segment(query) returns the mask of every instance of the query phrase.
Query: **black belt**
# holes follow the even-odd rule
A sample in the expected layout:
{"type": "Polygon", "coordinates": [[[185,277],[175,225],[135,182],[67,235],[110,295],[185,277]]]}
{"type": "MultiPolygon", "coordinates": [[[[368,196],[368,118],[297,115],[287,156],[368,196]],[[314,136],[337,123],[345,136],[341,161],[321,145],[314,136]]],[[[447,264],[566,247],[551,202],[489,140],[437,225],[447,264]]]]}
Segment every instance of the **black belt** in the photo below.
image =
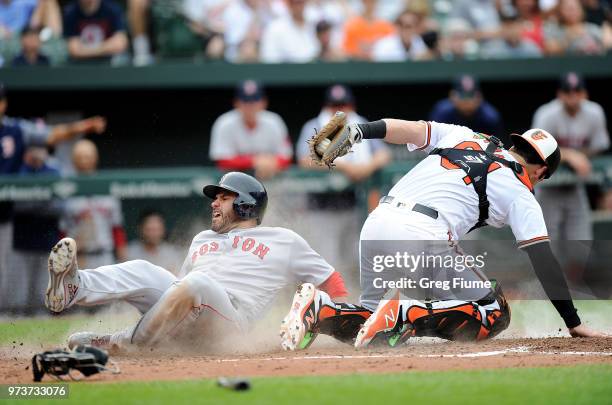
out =
{"type": "MultiPolygon", "coordinates": [[[[412,207],[412,211],[418,212],[422,214],[426,215],[434,219],[438,219],[438,211],[434,209],[418,203],[417,203],[412,207]]],[[[379,203],[382,204],[386,203],[390,204],[394,201],[395,197],[391,196],[385,196],[380,199],[379,203]]],[[[394,206],[400,208],[406,204],[399,202],[394,206]]]]}

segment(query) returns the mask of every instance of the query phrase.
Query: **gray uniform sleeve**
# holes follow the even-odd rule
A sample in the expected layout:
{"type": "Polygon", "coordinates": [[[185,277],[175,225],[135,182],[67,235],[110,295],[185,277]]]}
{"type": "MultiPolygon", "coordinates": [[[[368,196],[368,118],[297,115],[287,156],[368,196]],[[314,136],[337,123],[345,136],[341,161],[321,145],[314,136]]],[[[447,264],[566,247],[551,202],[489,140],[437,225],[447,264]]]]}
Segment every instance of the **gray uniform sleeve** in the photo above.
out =
{"type": "Polygon", "coordinates": [[[293,149],[289,135],[288,129],[284,121],[280,115],[274,113],[273,117],[279,132],[280,141],[277,144],[277,154],[278,154],[289,159],[293,157],[293,149]]]}
{"type": "Polygon", "coordinates": [[[231,158],[237,154],[233,147],[231,134],[224,129],[225,123],[224,114],[217,119],[213,125],[211,133],[211,138],[209,156],[212,161],[231,158]]]}
{"type": "Polygon", "coordinates": [[[550,114],[547,111],[546,105],[537,109],[534,115],[532,123],[532,128],[538,128],[543,129],[551,133],[554,137],[556,134],[554,123],[555,121],[554,117],[550,114]]]}
{"type": "Polygon", "coordinates": [[[610,147],[610,137],[607,128],[606,120],[604,112],[601,106],[595,103],[594,108],[596,112],[596,117],[593,122],[594,126],[594,131],[590,140],[589,146],[590,152],[598,153],[602,152],[606,150],[610,147]]]}
{"type": "Polygon", "coordinates": [[[317,286],[326,281],[334,271],[334,268],[321,257],[318,253],[314,251],[304,239],[293,231],[294,239],[291,249],[290,258],[290,263],[291,269],[290,273],[298,282],[309,282],[317,286]]]}

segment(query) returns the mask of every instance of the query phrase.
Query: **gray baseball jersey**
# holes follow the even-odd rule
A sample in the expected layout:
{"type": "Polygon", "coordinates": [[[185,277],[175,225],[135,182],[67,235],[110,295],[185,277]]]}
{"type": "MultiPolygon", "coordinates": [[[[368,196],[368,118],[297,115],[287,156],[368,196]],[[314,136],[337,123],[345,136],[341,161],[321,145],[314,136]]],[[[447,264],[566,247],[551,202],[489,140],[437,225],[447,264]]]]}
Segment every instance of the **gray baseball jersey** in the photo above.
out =
{"type": "Polygon", "coordinates": [[[192,272],[202,272],[222,286],[230,297],[244,312],[245,317],[249,320],[258,319],[272,302],[278,291],[292,282],[308,282],[319,285],[329,278],[334,270],[319,254],[315,252],[301,236],[290,230],[278,227],[256,227],[245,229],[235,229],[226,234],[219,234],[211,230],[203,231],[194,237],[179,275],[179,279],[192,272]]]}
{"type": "Polygon", "coordinates": [[[573,117],[568,114],[564,109],[560,100],[556,99],[539,107],[534,116],[532,127],[545,129],[553,135],[557,141],[560,147],[565,147],[579,149],[585,149],[593,153],[601,152],[607,149],[610,145],[610,140],[606,125],[606,121],[604,112],[601,106],[594,102],[587,100],[583,101],[577,114],[573,117]]]}
{"type": "Polygon", "coordinates": [[[233,158],[238,155],[269,154],[278,155],[288,158],[292,158],[293,152],[286,125],[278,114],[268,111],[261,111],[257,117],[258,125],[252,129],[245,127],[240,111],[232,110],[217,118],[213,125],[210,146],[210,159],[214,161],[233,158]]]}
{"type": "MultiPolygon", "coordinates": [[[[562,103],[558,98],[538,108],[534,116],[532,127],[545,129],[553,135],[561,147],[585,150],[591,153],[597,153],[606,150],[610,145],[610,140],[606,125],[606,121],[603,109],[599,104],[588,100],[583,101],[577,114],[572,117],[564,109],[562,103]]],[[[589,240],[593,238],[592,231],[589,201],[583,184],[578,184],[574,187],[550,187],[537,189],[536,195],[544,211],[547,228],[552,240],[589,240]]]]}

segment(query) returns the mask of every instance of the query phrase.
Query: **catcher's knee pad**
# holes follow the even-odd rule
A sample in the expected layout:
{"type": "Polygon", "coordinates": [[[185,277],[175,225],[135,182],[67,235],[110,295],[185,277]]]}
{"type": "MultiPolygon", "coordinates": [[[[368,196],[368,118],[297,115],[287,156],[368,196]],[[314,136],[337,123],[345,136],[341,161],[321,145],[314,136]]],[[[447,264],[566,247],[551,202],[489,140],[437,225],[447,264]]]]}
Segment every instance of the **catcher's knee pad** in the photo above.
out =
{"type": "Polygon", "coordinates": [[[327,306],[320,312],[319,319],[319,333],[329,335],[345,343],[352,343],[356,337],[359,330],[372,313],[368,310],[359,306],[341,303],[336,303],[334,308],[327,306]]]}
{"type": "Polygon", "coordinates": [[[408,308],[407,315],[407,319],[413,326],[415,336],[432,336],[450,340],[457,340],[461,341],[474,340],[479,336],[482,324],[482,317],[476,304],[469,302],[459,304],[447,307],[439,307],[434,309],[430,303],[424,306],[414,305],[408,308]]]}
{"type": "Polygon", "coordinates": [[[431,304],[411,305],[407,311],[407,321],[413,324],[414,336],[433,336],[449,340],[464,341],[481,340],[494,337],[507,328],[510,322],[510,309],[500,289],[499,296],[483,305],[478,302],[461,302],[454,305],[445,306],[444,301],[431,304]]]}

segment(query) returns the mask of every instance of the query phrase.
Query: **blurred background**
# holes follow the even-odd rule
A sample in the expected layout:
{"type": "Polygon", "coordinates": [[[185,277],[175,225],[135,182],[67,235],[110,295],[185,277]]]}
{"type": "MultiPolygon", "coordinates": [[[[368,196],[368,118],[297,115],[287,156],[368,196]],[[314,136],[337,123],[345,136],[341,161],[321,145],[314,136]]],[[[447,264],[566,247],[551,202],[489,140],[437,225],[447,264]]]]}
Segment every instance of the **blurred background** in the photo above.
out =
{"type": "MultiPolygon", "coordinates": [[[[509,146],[509,134],[537,126],[552,132],[566,152],[564,169],[537,193],[553,240],[612,239],[612,163],[609,132],[612,73],[612,2],[606,0],[43,0],[0,0],[0,315],[44,314],[42,299],[47,280],[46,261],[50,247],[63,235],[78,239],[80,268],[90,268],[139,257],[178,272],[193,236],[210,225],[208,202],[201,196],[201,187],[230,170],[250,171],[265,182],[271,202],[263,225],[289,227],[301,235],[354,285],[358,282],[357,243],[362,222],[381,196],[423,156],[376,141],[364,142],[332,172],[311,166],[306,141],[337,110],[345,111],[353,123],[388,117],[454,123],[497,136],[509,146]]],[[[511,233],[483,229],[472,238],[511,238],[511,233]]]]}

